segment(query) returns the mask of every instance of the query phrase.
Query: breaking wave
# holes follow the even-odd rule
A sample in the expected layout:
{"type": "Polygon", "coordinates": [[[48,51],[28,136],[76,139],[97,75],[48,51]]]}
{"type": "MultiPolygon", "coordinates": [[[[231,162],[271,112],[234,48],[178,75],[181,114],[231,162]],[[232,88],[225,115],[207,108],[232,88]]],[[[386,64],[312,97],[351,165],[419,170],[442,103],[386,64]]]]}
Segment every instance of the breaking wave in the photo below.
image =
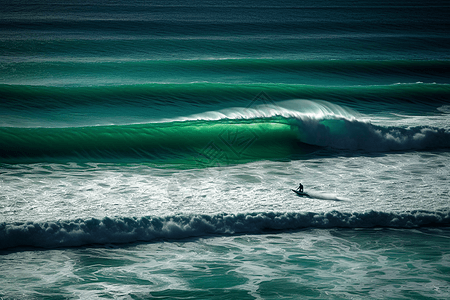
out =
{"type": "Polygon", "coordinates": [[[53,161],[59,162],[74,161],[147,161],[157,164],[162,162],[186,165],[209,163],[213,160],[222,164],[229,163],[233,164],[268,159],[288,159],[307,154],[325,147],[330,149],[356,151],[377,152],[442,149],[450,147],[450,129],[427,126],[402,127],[398,126],[381,126],[353,117],[349,111],[328,105],[309,105],[310,112],[301,112],[284,109],[262,111],[246,109],[245,113],[236,111],[230,113],[212,112],[171,121],[142,124],[56,128],[28,128],[6,127],[0,128],[0,163],[12,163],[53,161]]]}
{"type": "Polygon", "coordinates": [[[125,217],[96,219],[96,218],[67,221],[43,222],[0,223],[0,249],[4,249],[16,247],[42,247],[47,248],[79,246],[97,244],[123,243],[156,241],[162,239],[176,239],[212,235],[255,234],[270,231],[277,231],[296,230],[306,228],[372,228],[377,227],[400,228],[412,228],[436,226],[443,227],[450,225],[450,211],[414,211],[402,213],[395,213],[371,211],[359,213],[348,213],[333,211],[322,213],[305,212],[271,213],[266,212],[260,213],[230,214],[223,213],[214,215],[178,215],[162,217],[152,217],[130,218],[125,217]]]}

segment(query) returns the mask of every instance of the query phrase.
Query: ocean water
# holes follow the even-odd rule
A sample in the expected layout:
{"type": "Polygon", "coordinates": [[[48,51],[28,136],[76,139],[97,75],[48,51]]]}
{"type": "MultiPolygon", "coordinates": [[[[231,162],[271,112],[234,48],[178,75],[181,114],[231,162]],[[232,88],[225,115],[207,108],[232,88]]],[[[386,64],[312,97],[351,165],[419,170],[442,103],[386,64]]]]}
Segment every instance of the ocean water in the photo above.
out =
{"type": "Polygon", "coordinates": [[[0,16],[0,299],[450,299],[450,3],[443,1],[246,1],[178,0],[156,1],[74,1],[54,0],[46,1],[1,1],[0,16]],[[305,197],[292,193],[300,181],[304,185],[305,197]]]}

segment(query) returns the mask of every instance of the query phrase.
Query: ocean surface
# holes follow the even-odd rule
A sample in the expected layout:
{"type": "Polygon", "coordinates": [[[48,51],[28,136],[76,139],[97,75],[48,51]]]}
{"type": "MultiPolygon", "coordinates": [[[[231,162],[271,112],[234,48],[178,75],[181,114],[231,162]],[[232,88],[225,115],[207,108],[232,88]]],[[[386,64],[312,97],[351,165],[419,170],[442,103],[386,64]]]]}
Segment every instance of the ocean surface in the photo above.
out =
{"type": "Polygon", "coordinates": [[[23,1],[0,0],[0,299],[450,299],[450,3],[446,1],[330,1],[209,0],[23,1]],[[291,192],[302,182],[306,196],[291,192]]]}

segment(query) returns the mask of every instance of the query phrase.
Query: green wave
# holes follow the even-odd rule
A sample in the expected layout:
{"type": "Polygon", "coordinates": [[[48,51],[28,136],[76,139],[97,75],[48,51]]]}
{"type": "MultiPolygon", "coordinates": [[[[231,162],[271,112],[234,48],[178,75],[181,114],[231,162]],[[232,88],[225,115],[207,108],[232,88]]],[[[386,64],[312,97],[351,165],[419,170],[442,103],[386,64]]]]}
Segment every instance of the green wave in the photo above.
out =
{"type": "Polygon", "coordinates": [[[308,158],[307,154],[323,148],[336,150],[373,152],[450,149],[450,133],[449,129],[426,126],[407,127],[409,128],[379,126],[331,112],[322,116],[310,116],[306,114],[250,118],[224,118],[216,120],[197,120],[128,125],[56,128],[22,128],[6,127],[0,128],[0,163],[60,162],[117,162],[146,162],[160,167],[195,168],[228,165],[263,160],[283,160],[296,159],[301,157],[308,158]]]}
{"type": "Polygon", "coordinates": [[[241,163],[264,159],[282,159],[309,152],[312,148],[298,142],[296,130],[289,125],[289,120],[281,118],[272,119],[201,121],[193,121],[121,126],[107,126],[64,128],[0,128],[0,162],[7,163],[22,163],[54,161],[58,162],[67,161],[143,162],[164,166],[203,167],[241,163]]]}

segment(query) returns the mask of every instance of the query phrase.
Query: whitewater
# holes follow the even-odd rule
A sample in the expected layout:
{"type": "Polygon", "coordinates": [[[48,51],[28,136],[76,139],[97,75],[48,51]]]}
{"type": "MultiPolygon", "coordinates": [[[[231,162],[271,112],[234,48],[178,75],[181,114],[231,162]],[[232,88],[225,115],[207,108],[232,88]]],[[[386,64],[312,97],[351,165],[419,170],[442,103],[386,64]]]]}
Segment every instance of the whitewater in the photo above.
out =
{"type": "Polygon", "coordinates": [[[450,188],[450,67],[449,50],[450,6],[444,2],[306,1],[177,1],[50,1],[4,2],[0,11],[0,299],[438,299],[450,298],[450,188]],[[301,182],[307,195],[300,196],[293,192],[301,182]]]}

